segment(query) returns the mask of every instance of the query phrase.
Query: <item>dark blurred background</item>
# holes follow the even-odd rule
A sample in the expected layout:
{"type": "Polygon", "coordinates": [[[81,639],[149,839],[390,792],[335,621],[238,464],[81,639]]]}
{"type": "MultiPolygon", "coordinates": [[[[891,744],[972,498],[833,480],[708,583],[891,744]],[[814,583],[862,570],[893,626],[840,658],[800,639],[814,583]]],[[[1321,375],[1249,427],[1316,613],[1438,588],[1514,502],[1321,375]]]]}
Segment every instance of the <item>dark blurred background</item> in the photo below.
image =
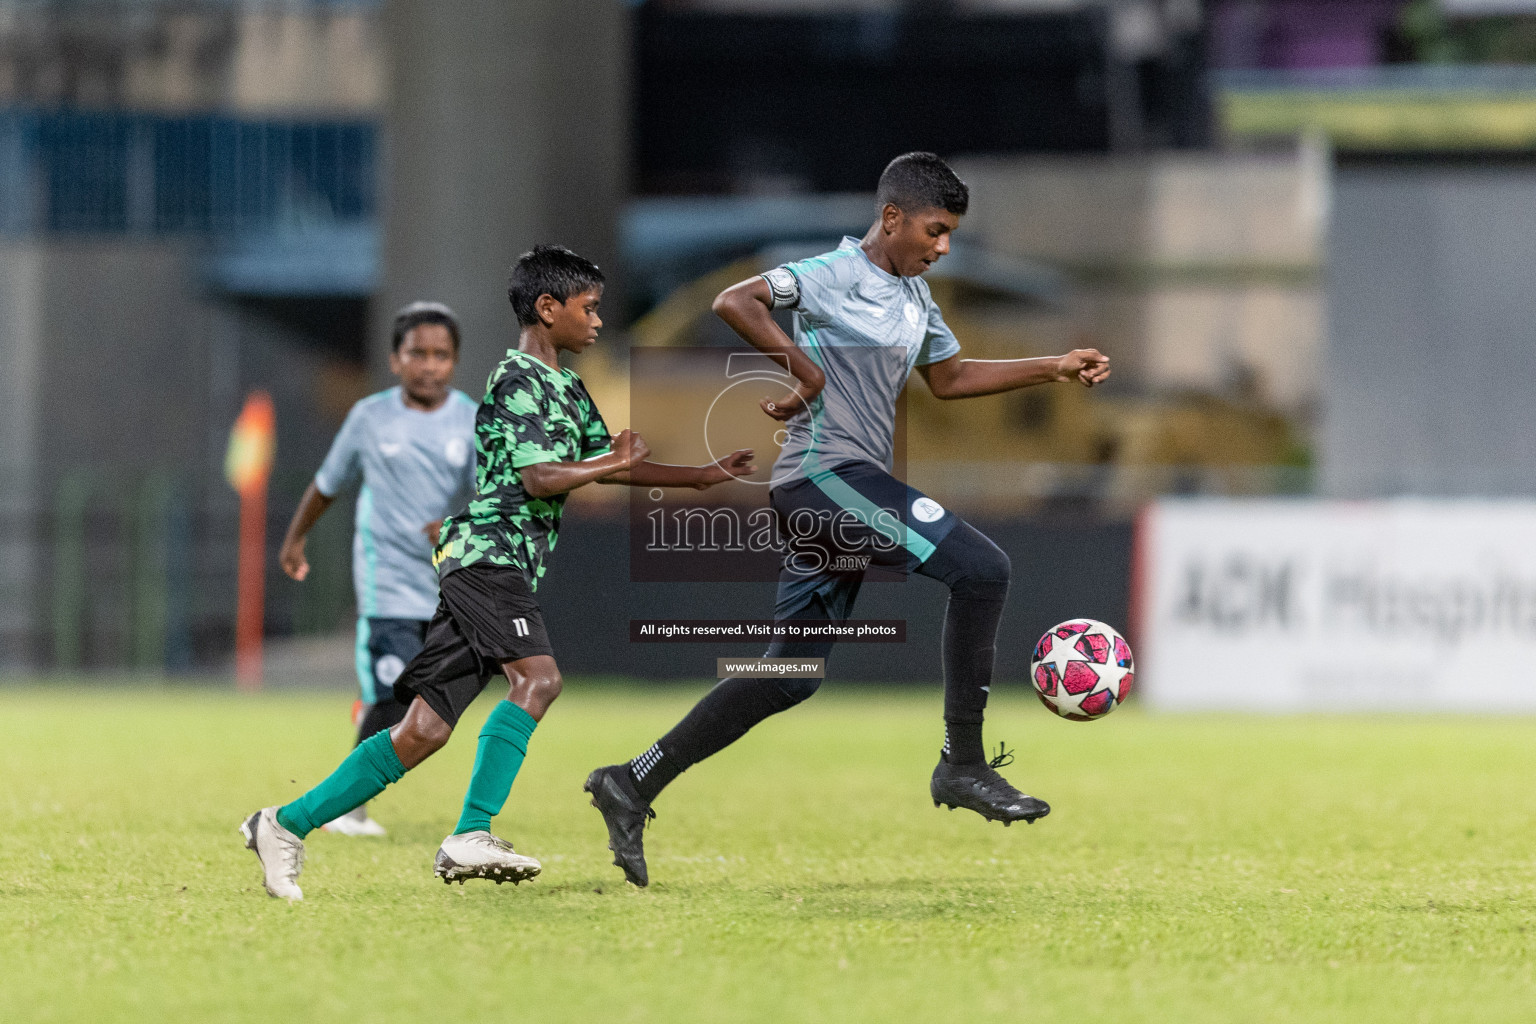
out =
{"type": "MultiPolygon", "coordinates": [[[[1019,569],[1003,661],[1017,670],[1040,628],[1085,611],[1125,621],[1135,509],[1158,495],[1529,495],[1536,490],[1536,408],[1526,397],[1536,357],[1529,269],[1536,261],[1536,1],[1492,0],[708,0],[627,4],[612,0],[0,0],[0,665],[13,670],[224,673],[233,642],[236,499],[221,474],[231,423],[252,388],[273,392],[280,429],[268,535],[272,548],[351,402],[386,384],[390,312],[417,297],[449,302],[467,330],[457,385],[474,395],[515,329],[504,297],[507,266],[535,241],[563,241],[610,270],[609,330],[578,366],[613,427],[628,422],[627,348],[730,343],[706,310],[716,288],[783,259],[829,248],[873,219],[873,182],[892,155],[922,147],[950,157],[973,188],[973,209],[933,287],[969,353],[999,357],[1060,351],[1085,336],[1115,357],[1114,386],[1088,393],[1045,391],[948,406],[912,395],[905,450],[911,480],[1005,539],[1019,569]]],[[[767,616],[771,598],[762,586],[621,583],[626,537],[622,494],[576,495],[546,600],[567,671],[690,676],[676,651],[624,642],[635,608],[678,617],[767,616]]],[[[339,505],[312,534],[308,583],[268,572],[269,678],[349,677],[351,508],[339,505]]],[[[912,620],[910,650],[932,650],[940,595],[914,585],[879,589],[859,614],[912,620]]],[[[846,675],[901,679],[934,674],[935,658],[873,646],[843,659],[846,675]]],[[[681,461],[694,437],[652,439],[681,461]]],[[[718,652],[686,648],[701,667],[718,652]]]]}

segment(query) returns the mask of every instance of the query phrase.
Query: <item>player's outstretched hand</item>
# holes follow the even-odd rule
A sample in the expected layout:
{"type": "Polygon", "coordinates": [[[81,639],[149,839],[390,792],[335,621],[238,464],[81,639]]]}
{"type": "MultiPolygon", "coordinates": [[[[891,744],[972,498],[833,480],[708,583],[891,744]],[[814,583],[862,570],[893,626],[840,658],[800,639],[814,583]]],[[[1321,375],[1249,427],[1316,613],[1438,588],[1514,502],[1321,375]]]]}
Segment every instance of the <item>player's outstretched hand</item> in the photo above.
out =
{"type": "Polygon", "coordinates": [[[750,449],[740,449],[703,467],[703,478],[697,486],[701,490],[734,478],[750,475],[756,471],[756,466],[752,462],[755,453],[750,449]]]}
{"type": "Polygon", "coordinates": [[[304,539],[301,537],[295,540],[284,543],[280,551],[279,559],[281,567],[287,575],[297,581],[302,581],[306,578],[310,568],[305,555],[304,539]]]}
{"type": "Polygon", "coordinates": [[[1094,348],[1074,349],[1060,358],[1057,380],[1061,382],[1078,382],[1090,388],[1110,376],[1110,359],[1094,348]]]}
{"type": "Polygon", "coordinates": [[[630,468],[644,462],[651,455],[651,450],[640,434],[630,429],[626,428],[613,439],[613,450],[619,454],[626,468],[630,468]]]}

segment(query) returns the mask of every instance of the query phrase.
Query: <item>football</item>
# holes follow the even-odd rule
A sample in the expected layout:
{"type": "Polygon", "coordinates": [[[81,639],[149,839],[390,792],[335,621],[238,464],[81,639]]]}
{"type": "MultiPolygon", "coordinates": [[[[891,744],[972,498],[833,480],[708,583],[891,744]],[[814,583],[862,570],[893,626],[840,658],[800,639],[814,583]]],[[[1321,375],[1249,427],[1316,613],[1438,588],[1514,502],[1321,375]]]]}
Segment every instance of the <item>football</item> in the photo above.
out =
{"type": "Polygon", "coordinates": [[[1074,619],[1058,624],[1041,637],[1034,650],[1030,668],[1032,681],[1040,701],[1058,716],[1075,721],[1090,721],[1105,716],[1126,699],[1134,684],[1134,663],[1129,645],[1117,631],[1105,623],[1090,619],[1074,619]]]}

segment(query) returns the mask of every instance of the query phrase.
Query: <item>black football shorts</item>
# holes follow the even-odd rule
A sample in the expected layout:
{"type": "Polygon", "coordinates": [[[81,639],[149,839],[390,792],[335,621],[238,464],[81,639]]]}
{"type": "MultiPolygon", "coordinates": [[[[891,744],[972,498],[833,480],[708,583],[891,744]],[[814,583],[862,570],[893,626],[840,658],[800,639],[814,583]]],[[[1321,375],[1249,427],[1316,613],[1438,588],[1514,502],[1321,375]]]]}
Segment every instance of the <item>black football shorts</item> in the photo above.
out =
{"type": "Polygon", "coordinates": [[[455,726],[463,713],[506,662],[541,655],[553,656],[539,606],[521,571],[511,567],[474,565],[454,570],[440,581],[440,603],[427,629],[424,648],[407,666],[394,685],[396,699],[405,705],[418,695],[451,726],[455,726]]]}

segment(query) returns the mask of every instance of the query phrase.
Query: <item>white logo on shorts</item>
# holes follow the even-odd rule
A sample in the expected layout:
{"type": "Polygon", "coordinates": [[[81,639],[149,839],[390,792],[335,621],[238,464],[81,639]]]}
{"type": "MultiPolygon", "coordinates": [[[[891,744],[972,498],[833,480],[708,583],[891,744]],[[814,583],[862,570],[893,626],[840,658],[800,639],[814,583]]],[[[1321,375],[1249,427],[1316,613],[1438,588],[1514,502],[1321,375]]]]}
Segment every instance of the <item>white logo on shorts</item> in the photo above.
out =
{"type": "Polygon", "coordinates": [[[530,632],[526,618],[519,617],[519,618],[512,620],[512,625],[517,636],[524,637],[528,636],[530,632]]]}
{"type": "Polygon", "coordinates": [[[929,523],[935,522],[944,516],[945,510],[940,504],[927,497],[920,497],[913,502],[912,509],[913,516],[920,522],[929,523]]]}
{"type": "Polygon", "coordinates": [[[393,685],[403,672],[405,665],[401,658],[393,654],[386,654],[375,662],[374,670],[377,681],[386,686],[393,685]]]}
{"type": "Polygon", "coordinates": [[[469,449],[467,441],[462,437],[454,436],[447,441],[444,450],[444,456],[451,467],[458,468],[464,466],[469,456],[469,449]]]}

